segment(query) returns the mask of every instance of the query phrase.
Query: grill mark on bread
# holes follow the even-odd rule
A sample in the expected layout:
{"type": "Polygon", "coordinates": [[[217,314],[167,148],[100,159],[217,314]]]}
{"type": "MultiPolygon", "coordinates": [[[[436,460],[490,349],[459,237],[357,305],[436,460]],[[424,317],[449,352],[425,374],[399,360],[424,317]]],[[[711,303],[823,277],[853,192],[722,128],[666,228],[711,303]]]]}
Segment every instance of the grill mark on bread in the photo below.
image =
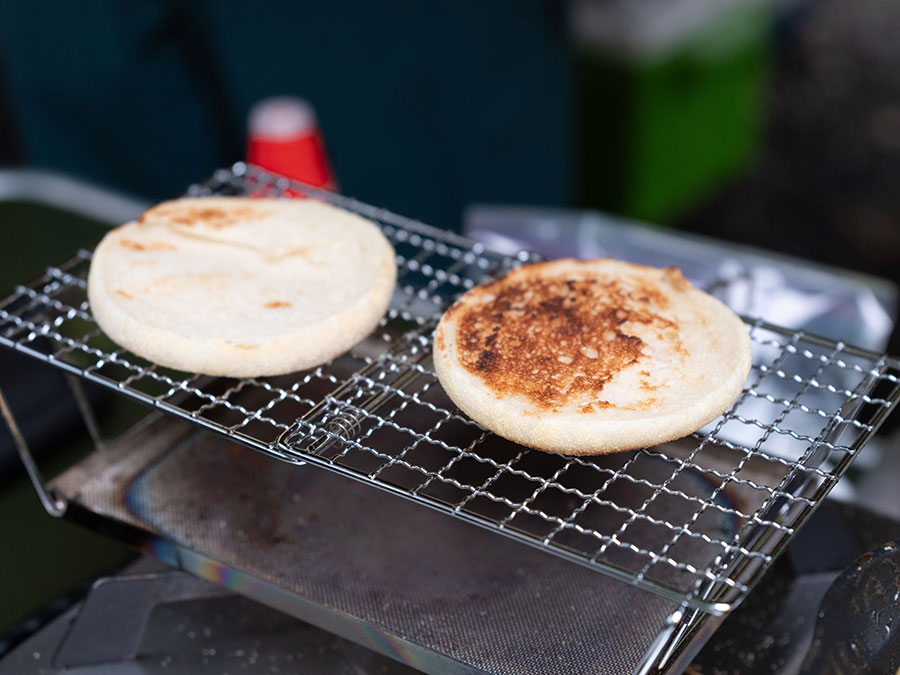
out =
{"type": "Polygon", "coordinates": [[[175,204],[162,204],[143,213],[138,220],[138,224],[145,224],[150,220],[158,219],[170,225],[182,225],[192,227],[196,225],[201,225],[214,229],[219,229],[243,222],[263,219],[271,215],[270,211],[254,207],[222,208],[214,206],[186,206],[175,204]]]}
{"type": "MultiPolygon", "coordinates": [[[[620,372],[638,362],[645,356],[645,342],[632,331],[640,324],[678,335],[677,324],[659,313],[671,305],[663,292],[644,281],[633,284],[590,276],[526,277],[514,273],[482,288],[480,302],[454,306],[449,313],[456,314],[458,357],[462,366],[482,379],[497,396],[521,395],[542,410],[555,410],[571,403],[579,404],[579,412],[588,413],[600,408],[614,406],[598,397],[605,385],[620,372]]],[[[641,379],[642,388],[648,391],[655,389],[646,379],[641,379]]]]}
{"type": "Polygon", "coordinates": [[[125,291],[121,289],[117,289],[116,288],[115,293],[120,296],[127,299],[133,299],[133,296],[125,291]]]}
{"type": "MultiPolygon", "coordinates": [[[[643,370],[638,373],[641,377],[640,382],[640,387],[642,391],[650,392],[655,391],[660,387],[650,384],[651,375],[647,370],[643,370]]],[[[681,353],[686,350],[681,349],[681,353]]]]}
{"type": "Polygon", "coordinates": [[[597,400],[588,403],[582,406],[577,411],[582,414],[590,414],[602,409],[616,407],[608,401],[604,400],[597,400]]]}
{"type": "Polygon", "coordinates": [[[268,262],[277,263],[293,257],[305,258],[305,263],[318,267],[323,267],[328,263],[315,259],[309,246],[300,246],[272,251],[254,244],[230,240],[219,235],[201,230],[194,230],[174,229],[173,231],[176,236],[186,239],[225,246],[252,252],[261,256],[268,262]]]}
{"type": "Polygon", "coordinates": [[[142,243],[126,238],[119,239],[119,244],[125,248],[135,251],[147,251],[170,250],[176,250],[175,246],[166,242],[150,242],[142,243]]]}
{"type": "Polygon", "coordinates": [[[290,307],[291,303],[287,301],[279,300],[274,300],[272,301],[266,302],[264,306],[267,308],[283,308],[290,307]]]}
{"type": "Polygon", "coordinates": [[[688,291],[691,287],[691,284],[684,278],[680,269],[675,266],[669,266],[663,269],[663,276],[677,291],[684,292],[688,291]]]}

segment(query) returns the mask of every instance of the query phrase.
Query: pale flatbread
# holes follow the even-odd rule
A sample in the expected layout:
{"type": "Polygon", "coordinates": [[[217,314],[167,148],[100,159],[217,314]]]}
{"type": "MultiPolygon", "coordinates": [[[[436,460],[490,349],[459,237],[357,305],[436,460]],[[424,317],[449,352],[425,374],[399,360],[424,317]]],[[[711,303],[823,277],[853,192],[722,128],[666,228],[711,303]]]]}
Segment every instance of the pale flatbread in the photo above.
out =
{"type": "Polygon", "coordinates": [[[450,398],[473,419],[503,437],[531,447],[567,454],[598,454],[650,446],[687,435],[721,414],[741,392],[751,365],[751,344],[744,323],[719,301],[691,286],[676,268],[658,269],[611,260],[579,261],[567,259],[521,267],[495,282],[469,290],[442,318],[435,332],[434,362],[436,374],[450,398]]]}
{"type": "Polygon", "coordinates": [[[314,200],[227,198],[186,198],[161,204],[144,213],[139,220],[109,231],[95,251],[88,278],[88,297],[93,314],[103,331],[119,345],[153,362],[180,370],[221,376],[246,377],[281,374],[321,364],[349,349],[372,331],[390,303],[396,276],[395,255],[390,244],[374,224],[354,214],[314,200]]]}

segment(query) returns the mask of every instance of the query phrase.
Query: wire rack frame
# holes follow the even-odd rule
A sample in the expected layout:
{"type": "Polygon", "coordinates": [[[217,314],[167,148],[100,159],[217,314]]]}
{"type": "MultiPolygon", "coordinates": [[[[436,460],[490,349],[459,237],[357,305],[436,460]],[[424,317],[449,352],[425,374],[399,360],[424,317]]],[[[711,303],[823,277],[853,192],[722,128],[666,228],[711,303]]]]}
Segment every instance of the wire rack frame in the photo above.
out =
{"type": "Polygon", "coordinates": [[[213,378],[161,368],[115,346],[95,325],[86,298],[86,278],[92,254],[86,250],[29,284],[20,286],[0,304],[0,343],[285,461],[320,465],[706,611],[721,614],[738,605],[898,401],[898,361],[835,342],[748,320],[755,361],[743,393],[727,412],[686,440],[600,458],[565,457],[528,449],[497,438],[458,411],[441,390],[431,366],[431,332],[445,307],[467,289],[537,257],[525,254],[511,258],[495,254],[463,238],[341,196],[306,188],[240,164],[189,190],[189,194],[307,195],[337,204],[376,221],[397,249],[398,281],[390,309],[371,336],[347,354],[312,370],[279,377],[241,379],[213,378]]]}

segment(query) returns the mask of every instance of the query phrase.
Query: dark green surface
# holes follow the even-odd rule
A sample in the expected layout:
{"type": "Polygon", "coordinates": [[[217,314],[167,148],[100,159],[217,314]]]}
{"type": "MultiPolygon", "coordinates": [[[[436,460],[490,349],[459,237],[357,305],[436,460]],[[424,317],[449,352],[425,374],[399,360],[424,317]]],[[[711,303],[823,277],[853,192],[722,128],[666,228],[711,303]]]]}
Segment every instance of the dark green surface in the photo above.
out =
{"type": "MultiPolygon", "coordinates": [[[[53,598],[70,592],[100,575],[118,567],[133,556],[132,552],[115,542],[48,515],[44,510],[31,484],[22,471],[12,479],[4,482],[0,490],[0,528],[3,544],[0,557],[0,633],[33,613],[53,598]]],[[[61,449],[62,454],[82,451],[87,441],[83,440],[71,448],[61,449]]]]}
{"type": "Polygon", "coordinates": [[[581,205],[600,208],[651,222],[665,223],[704,197],[751,161],[759,142],[764,91],[767,78],[770,17],[767,9],[760,6],[733,13],[683,45],[651,58],[626,58],[587,48],[579,52],[577,67],[579,97],[578,200],[581,205]]]}
{"type": "MultiPolygon", "coordinates": [[[[21,465],[13,462],[11,472],[0,477],[0,622],[0,633],[30,614],[54,597],[67,592],[120,565],[133,554],[119,544],[47,515],[21,465]]],[[[105,225],[52,208],[26,202],[1,202],[0,207],[0,296],[5,297],[15,285],[39,275],[47,265],[60,262],[84,246],[95,242],[105,231],[105,225]]],[[[51,449],[41,466],[47,475],[53,475],[90,450],[90,440],[80,432],[69,441],[51,449]]],[[[5,442],[9,434],[4,422],[0,421],[0,438],[5,442]]],[[[4,382],[4,374],[0,372],[0,383],[4,382]]]]}
{"type": "Polygon", "coordinates": [[[0,297],[5,297],[13,288],[15,284],[24,282],[38,275],[49,265],[58,263],[76,253],[80,248],[93,245],[105,232],[107,225],[52,207],[25,201],[2,201],[0,205],[0,297]]]}

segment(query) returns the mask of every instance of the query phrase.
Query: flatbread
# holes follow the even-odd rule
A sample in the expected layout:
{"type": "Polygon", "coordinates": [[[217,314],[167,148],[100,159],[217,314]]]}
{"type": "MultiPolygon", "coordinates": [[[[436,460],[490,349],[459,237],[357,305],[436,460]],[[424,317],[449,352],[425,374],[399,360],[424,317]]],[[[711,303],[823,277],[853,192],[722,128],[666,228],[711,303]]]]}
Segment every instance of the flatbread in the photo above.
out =
{"type": "Polygon", "coordinates": [[[396,278],[395,252],[376,225],[354,214],[317,201],[226,197],[218,198],[186,198],[159,204],[134,221],[109,232],[95,250],[88,278],[88,297],[93,315],[104,332],[119,345],[152,362],[180,370],[220,376],[245,377],[281,374],[322,364],[347,350],[371,333],[389,305],[396,278]]]}
{"type": "Polygon", "coordinates": [[[607,259],[583,261],[567,259],[521,267],[499,280],[470,290],[444,314],[435,331],[434,366],[441,385],[459,408],[483,426],[512,441],[543,450],[574,455],[601,454],[649,446],[690,434],[722,413],[741,392],[751,365],[751,344],[744,323],[721,302],[691,286],[676,268],[656,269],[607,259]]]}

